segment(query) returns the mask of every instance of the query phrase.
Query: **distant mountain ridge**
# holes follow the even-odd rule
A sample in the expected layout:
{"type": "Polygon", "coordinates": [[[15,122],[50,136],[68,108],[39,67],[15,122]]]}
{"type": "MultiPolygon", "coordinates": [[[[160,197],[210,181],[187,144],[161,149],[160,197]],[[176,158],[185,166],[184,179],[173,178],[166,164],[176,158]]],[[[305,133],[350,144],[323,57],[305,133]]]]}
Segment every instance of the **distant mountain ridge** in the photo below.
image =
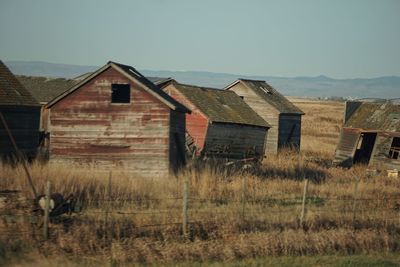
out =
{"type": "MultiPolygon", "coordinates": [[[[388,76],[372,78],[335,79],[322,75],[314,77],[297,77],[255,76],[220,73],[197,71],[167,71],[139,70],[143,75],[151,77],[171,77],[182,83],[190,84],[208,87],[222,88],[233,82],[238,78],[264,80],[285,95],[296,96],[321,97],[330,97],[334,96],[339,97],[366,98],[400,98],[400,76],[388,76]]],[[[98,66],[85,66],[65,64],[59,64],[37,61],[6,61],[5,63],[11,70],[15,74],[19,75],[34,76],[57,77],[72,78],[88,72],[91,72],[99,68],[98,66]]]]}

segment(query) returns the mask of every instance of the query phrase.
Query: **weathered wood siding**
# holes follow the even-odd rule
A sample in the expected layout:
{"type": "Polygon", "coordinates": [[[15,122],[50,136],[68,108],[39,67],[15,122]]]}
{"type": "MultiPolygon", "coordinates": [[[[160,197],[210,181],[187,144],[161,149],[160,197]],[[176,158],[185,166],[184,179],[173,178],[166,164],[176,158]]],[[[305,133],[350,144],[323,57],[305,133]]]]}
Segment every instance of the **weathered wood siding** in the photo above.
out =
{"type": "Polygon", "coordinates": [[[40,124],[40,131],[48,132],[49,124],[49,109],[47,109],[45,105],[42,105],[40,113],[41,113],[40,124]]]}
{"type": "Polygon", "coordinates": [[[389,153],[393,139],[393,137],[400,137],[400,133],[378,133],[378,134],[374,148],[369,165],[376,168],[383,169],[396,169],[400,170],[400,159],[392,159],[389,157],[389,153]]]}
{"type": "Polygon", "coordinates": [[[279,148],[286,147],[291,147],[296,149],[300,149],[301,131],[301,115],[291,114],[280,114],[279,117],[279,131],[278,146],[279,148]]]}
{"type": "MultiPolygon", "coordinates": [[[[30,156],[35,156],[39,142],[40,107],[41,106],[35,106],[31,107],[27,106],[0,106],[0,111],[3,115],[20,151],[30,156]]],[[[0,120],[0,155],[16,154],[5,128],[2,122],[0,120]]]]}
{"type": "Polygon", "coordinates": [[[171,110],[170,121],[170,155],[169,153],[170,161],[170,166],[173,172],[177,172],[185,163],[185,113],[178,112],[171,110]]]}
{"type": "Polygon", "coordinates": [[[176,90],[172,84],[171,84],[162,89],[176,100],[184,105],[191,110],[191,114],[186,114],[186,130],[193,139],[199,152],[205,148],[204,147],[207,131],[209,121],[207,117],[182,94],[177,90],[176,90]]]}
{"type": "MultiPolygon", "coordinates": [[[[399,133],[378,132],[377,135],[369,163],[368,165],[371,167],[381,169],[400,169],[400,159],[390,159],[389,154],[390,148],[394,137],[400,137],[399,133]]],[[[363,131],[361,129],[343,128],[339,138],[339,141],[335,153],[334,163],[341,166],[346,167],[350,167],[353,165],[354,157],[357,146],[360,136],[363,131]]]]}
{"type": "Polygon", "coordinates": [[[208,157],[236,159],[241,159],[255,156],[261,158],[264,156],[265,141],[267,136],[267,132],[266,128],[236,124],[216,123],[212,123],[208,128],[207,136],[204,150],[208,157]]]}
{"type": "Polygon", "coordinates": [[[165,105],[145,91],[137,84],[128,79],[111,67],[68,96],[61,100],[52,107],[50,113],[50,160],[72,161],[82,163],[93,163],[102,168],[112,168],[119,166],[126,170],[145,176],[163,176],[168,174],[170,166],[169,162],[170,154],[169,150],[170,142],[170,109],[165,105]],[[130,84],[131,90],[131,104],[111,103],[111,83],[123,83],[130,84]]]}
{"type": "Polygon", "coordinates": [[[268,131],[268,137],[266,141],[266,145],[265,154],[276,154],[278,149],[279,124],[279,113],[277,109],[267,103],[259,96],[256,93],[240,83],[237,84],[228,90],[234,91],[238,95],[242,97],[245,102],[259,115],[267,122],[272,126],[268,131]]]}
{"type": "Polygon", "coordinates": [[[334,163],[341,166],[346,167],[351,167],[353,164],[354,155],[355,153],[357,144],[360,137],[361,132],[359,130],[355,129],[343,128],[341,132],[339,137],[339,141],[335,152],[335,156],[334,163]]]}

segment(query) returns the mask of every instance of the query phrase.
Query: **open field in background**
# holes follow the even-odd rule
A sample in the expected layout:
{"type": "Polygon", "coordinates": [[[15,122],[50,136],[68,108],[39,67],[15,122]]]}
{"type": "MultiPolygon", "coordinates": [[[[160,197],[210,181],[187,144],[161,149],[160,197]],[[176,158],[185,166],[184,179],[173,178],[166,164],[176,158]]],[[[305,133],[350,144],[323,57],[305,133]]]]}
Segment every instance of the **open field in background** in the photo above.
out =
{"type": "Polygon", "coordinates": [[[291,101],[307,114],[302,118],[302,131],[301,148],[303,152],[313,152],[325,157],[331,159],[336,147],[343,120],[344,102],[326,101],[321,101],[303,98],[288,98],[291,101]]]}
{"type": "MultiPolygon", "coordinates": [[[[109,172],[98,172],[93,169],[83,170],[60,165],[56,166],[31,164],[31,172],[38,191],[43,192],[47,180],[51,181],[55,191],[66,195],[73,194],[80,200],[82,211],[51,225],[49,242],[41,240],[41,228],[28,223],[3,220],[0,226],[0,259],[4,262],[12,260],[18,253],[30,255],[30,261],[44,263],[43,256],[67,258],[71,259],[70,266],[78,258],[93,262],[105,260],[109,262],[164,263],[192,261],[212,261],[235,262],[240,259],[261,258],[259,265],[263,265],[263,257],[339,254],[350,255],[362,253],[397,253],[400,249],[400,216],[398,208],[400,201],[400,179],[388,178],[383,174],[369,178],[363,165],[348,170],[330,166],[340,129],[343,111],[343,103],[318,101],[303,99],[292,99],[306,114],[303,118],[302,151],[299,155],[289,151],[267,158],[259,170],[232,173],[219,167],[207,166],[194,172],[191,168],[170,179],[139,179],[113,169],[110,193],[108,181],[109,172]],[[182,213],[183,183],[189,179],[188,239],[182,236],[182,213]],[[299,225],[304,178],[310,179],[304,228],[299,225]]],[[[0,187],[4,189],[22,189],[25,196],[31,195],[22,167],[1,166],[0,187]]],[[[392,261],[387,264],[400,264],[398,256],[390,256],[392,261]]],[[[248,264],[258,265],[257,259],[248,264]]]]}

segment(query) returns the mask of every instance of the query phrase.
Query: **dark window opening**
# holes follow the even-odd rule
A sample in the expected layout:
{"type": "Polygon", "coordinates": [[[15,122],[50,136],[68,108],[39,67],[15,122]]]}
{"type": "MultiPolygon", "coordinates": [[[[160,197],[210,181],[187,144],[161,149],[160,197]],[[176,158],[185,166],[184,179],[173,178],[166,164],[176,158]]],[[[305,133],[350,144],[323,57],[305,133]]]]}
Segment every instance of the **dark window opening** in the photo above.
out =
{"type": "Polygon", "coordinates": [[[399,159],[400,149],[400,137],[394,137],[389,151],[389,157],[392,159],[399,159]]]}
{"type": "Polygon", "coordinates": [[[240,96],[241,99],[244,99],[244,96],[240,96]]]}
{"type": "Polygon", "coordinates": [[[130,85],[128,84],[112,84],[112,90],[111,103],[130,103],[130,85]]]}
{"type": "Polygon", "coordinates": [[[368,164],[371,158],[376,139],[377,133],[361,133],[357,145],[356,150],[353,161],[355,163],[359,163],[368,164]]]}

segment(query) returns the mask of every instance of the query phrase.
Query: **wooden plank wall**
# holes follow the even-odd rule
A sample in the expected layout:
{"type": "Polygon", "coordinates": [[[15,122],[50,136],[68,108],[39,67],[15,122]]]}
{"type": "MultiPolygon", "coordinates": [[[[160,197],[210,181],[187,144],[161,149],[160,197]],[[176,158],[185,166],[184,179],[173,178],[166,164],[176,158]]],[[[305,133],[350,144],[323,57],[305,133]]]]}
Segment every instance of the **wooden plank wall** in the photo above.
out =
{"type": "MultiPolygon", "coordinates": [[[[35,156],[39,142],[40,107],[40,106],[35,107],[19,106],[0,106],[0,109],[14,138],[19,149],[22,152],[30,156],[35,156]]],[[[0,155],[7,155],[11,153],[14,154],[14,149],[4,126],[0,120],[0,155]]]]}
{"type": "Polygon", "coordinates": [[[182,94],[171,84],[162,89],[165,91],[165,92],[191,110],[191,114],[186,114],[186,130],[193,139],[195,143],[198,150],[199,151],[203,150],[205,142],[209,121],[207,117],[182,94]]]}
{"type": "Polygon", "coordinates": [[[240,83],[238,83],[230,89],[243,98],[244,101],[259,115],[267,122],[272,126],[268,131],[268,137],[266,141],[266,147],[265,154],[276,154],[278,150],[279,123],[279,113],[277,109],[270,105],[254,92],[245,86],[240,83]]]}
{"type": "Polygon", "coordinates": [[[185,121],[185,113],[178,112],[171,110],[170,121],[170,153],[169,155],[170,167],[175,174],[185,163],[185,128],[186,130],[185,121]]]}
{"type": "Polygon", "coordinates": [[[339,140],[335,153],[334,163],[341,166],[346,167],[350,167],[353,165],[353,161],[354,155],[358,141],[360,137],[360,131],[356,129],[343,128],[340,134],[339,139],[339,140]]]}
{"type": "Polygon", "coordinates": [[[141,88],[113,69],[110,68],[84,85],[76,91],[53,106],[50,112],[50,161],[71,161],[81,163],[95,163],[99,168],[110,169],[118,166],[122,169],[132,172],[140,176],[164,176],[169,173],[170,119],[170,109],[141,88]],[[129,83],[131,87],[131,103],[125,104],[111,103],[111,83],[129,83]]]}
{"type": "Polygon", "coordinates": [[[264,157],[264,149],[267,132],[266,128],[236,124],[216,123],[212,123],[209,127],[204,151],[206,152],[208,157],[236,159],[241,159],[256,156],[260,158],[264,157]]]}
{"type": "Polygon", "coordinates": [[[295,148],[300,149],[301,131],[301,115],[289,114],[281,114],[279,117],[279,130],[278,147],[280,148],[288,146],[295,148]]]}
{"type": "Polygon", "coordinates": [[[372,167],[383,169],[396,169],[400,170],[400,159],[392,159],[389,157],[389,153],[393,139],[393,137],[400,137],[400,133],[378,133],[374,149],[371,158],[369,165],[372,167]]]}

